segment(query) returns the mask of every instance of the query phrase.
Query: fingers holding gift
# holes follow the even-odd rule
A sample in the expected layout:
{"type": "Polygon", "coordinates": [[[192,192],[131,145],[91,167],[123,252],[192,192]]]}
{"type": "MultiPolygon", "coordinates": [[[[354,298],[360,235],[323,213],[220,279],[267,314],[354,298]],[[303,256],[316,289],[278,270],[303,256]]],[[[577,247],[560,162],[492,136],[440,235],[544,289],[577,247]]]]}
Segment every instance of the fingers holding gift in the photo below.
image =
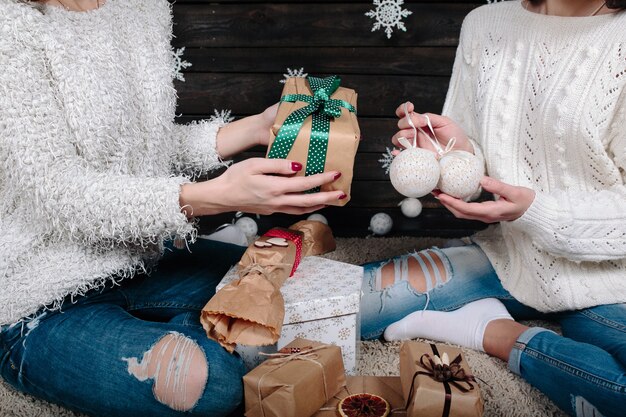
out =
{"type": "Polygon", "coordinates": [[[281,159],[251,158],[242,162],[242,163],[249,164],[252,173],[263,174],[292,175],[302,170],[303,168],[302,164],[298,162],[289,160],[281,159]]]}
{"type": "MultiPolygon", "coordinates": [[[[280,194],[293,193],[300,193],[320,187],[326,184],[330,184],[338,180],[343,175],[337,171],[332,171],[308,176],[301,176],[290,178],[285,178],[277,179],[276,184],[279,190],[280,194]]],[[[339,195],[344,193],[340,193],[339,195]]]]}

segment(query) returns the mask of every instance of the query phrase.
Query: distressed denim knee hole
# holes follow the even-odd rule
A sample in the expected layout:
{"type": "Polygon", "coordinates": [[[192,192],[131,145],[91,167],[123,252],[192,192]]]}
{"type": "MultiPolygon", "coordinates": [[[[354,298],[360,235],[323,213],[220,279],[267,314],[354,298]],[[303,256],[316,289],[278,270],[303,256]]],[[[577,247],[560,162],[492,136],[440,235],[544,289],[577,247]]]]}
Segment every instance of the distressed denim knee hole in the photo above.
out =
{"type": "Polygon", "coordinates": [[[449,274],[448,269],[442,258],[440,253],[430,249],[428,249],[395,259],[381,266],[377,272],[378,273],[376,290],[380,291],[393,286],[403,281],[407,281],[415,292],[422,294],[426,293],[439,286],[445,284],[448,280],[449,274]]]}
{"type": "Polygon", "coordinates": [[[154,397],[161,403],[177,411],[189,411],[195,406],[204,393],[208,378],[208,363],[202,348],[193,340],[179,333],[173,332],[164,336],[144,354],[141,360],[137,358],[122,358],[128,365],[128,372],[140,381],[152,380],[154,397]]]}

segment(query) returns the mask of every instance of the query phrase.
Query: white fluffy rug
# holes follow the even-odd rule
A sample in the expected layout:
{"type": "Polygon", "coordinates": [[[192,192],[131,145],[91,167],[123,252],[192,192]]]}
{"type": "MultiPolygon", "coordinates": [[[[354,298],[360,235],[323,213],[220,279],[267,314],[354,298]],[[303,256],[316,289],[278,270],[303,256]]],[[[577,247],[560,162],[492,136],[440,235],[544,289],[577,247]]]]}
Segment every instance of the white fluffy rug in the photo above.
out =
{"type": "MultiPolygon", "coordinates": [[[[485,403],[485,417],[561,417],[565,415],[542,394],[518,377],[509,372],[505,363],[481,353],[464,349],[466,358],[475,375],[488,382],[490,386],[480,383],[485,403]]],[[[337,239],[338,249],[327,257],[349,263],[362,263],[390,257],[412,250],[443,244],[444,240],[436,239],[405,237],[407,238],[373,238],[367,243],[364,239],[342,238],[337,239]]],[[[0,417],[77,417],[81,415],[15,392],[0,381],[0,417]]],[[[399,375],[399,343],[384,343],[374,341],[361,343],[361,361],[358,369],[362,375],[399,375]]]]}

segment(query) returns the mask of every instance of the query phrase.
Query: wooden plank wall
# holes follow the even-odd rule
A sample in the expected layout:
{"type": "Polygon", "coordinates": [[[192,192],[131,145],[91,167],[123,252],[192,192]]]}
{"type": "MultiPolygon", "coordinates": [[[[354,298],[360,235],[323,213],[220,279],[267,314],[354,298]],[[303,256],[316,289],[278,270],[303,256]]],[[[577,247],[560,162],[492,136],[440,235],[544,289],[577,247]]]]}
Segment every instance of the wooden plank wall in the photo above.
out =
{"type": "MultiPolygon", "coordinates": [[[[378,161],[389,143],[397,122],[393,114],[399,103],[411,99],[420,111],[440,112],[445,98],[462,20],[467,13],[484,2],[472,1],[406,1],[404,7],[414,13],[404,19],[407,32],[395,31],[389,40],[382,30],[371,32],[374,21],[364,14],[374,8],[372,1],[284,1],[264,2],[255,0],[179,1],[174,4],[175,37],[173,44],[175,48],[186,47],[184,59],[194,64],[184,71],[185,82],[177,82],[179,123],[210,116],[214,109],[230,109],[237,118],[259,112],[279,99],[282,86],[279,82],[288,68],[300,69],[314,76],[340,75],[344,86],[356,89],[359,94],[359,119],[363,137],[356,160],[352,200],[345,208],[328,208],[320,212],[328,218],[335,233],[340,236],[362,236],[369,233],[367,229],[371,216],[382,210],[394,218],[393,235],[448,236],[463,236],[483,227],[481,223],[456,220],[431,197],[423,197],[424,211],[417,219],[406,219],[396,205],[404,198],[393,189],[378,161]]],[[[261,232],[272,225],[287,225],[298,219],[290,215],[263,216],[259,222],[261,232]]],[[[202,225],[205,231],[234,218],[232,213],[203,219],[202,225]]],[[[263,156],[263,149],[254,149],[241,157],[263,156]]]]}

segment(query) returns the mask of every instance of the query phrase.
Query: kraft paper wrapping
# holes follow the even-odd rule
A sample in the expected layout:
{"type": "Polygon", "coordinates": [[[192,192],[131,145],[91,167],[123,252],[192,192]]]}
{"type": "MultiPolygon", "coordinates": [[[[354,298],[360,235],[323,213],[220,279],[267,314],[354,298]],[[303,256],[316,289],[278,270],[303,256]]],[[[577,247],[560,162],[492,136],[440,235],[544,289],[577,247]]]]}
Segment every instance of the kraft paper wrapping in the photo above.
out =
{"type": "Polygon", "coordinates": [[[347,386],[321,408],[313,417],[339,417],[340,415],[337,408],[340,401],[347,396],[362,393],[367,393],[377,395],[386,400],[390,405],[390,416],[406,416],[405,404],[400,377],[356,376],[352,377],[347,377],[347,386]]]}
{"type": "MultiPolygon", "coordinates": [[[[443,417],[447,415],[451,417],[482,417],[484,407],[478,383],[473,382],[474,389],[464,393],[453,384],[449,384],[451,394],[449,398],[449,410],[446,414],[446,394],[444,384],[437,381],[428,375],[416,375],[412,398],[407,408],[407,417],[443,417]]],[[[462,353],[460,349],[440,344],[434,345],[412,341],[402,343],[400,354],[400,375],[404,398],[408,401],[411,395],[411,385],[416,372],[426,372],[424,368],[420,366],[420,359],[425,354],[434,357],[432,345],[442,355],[446,352],[451,360],[455,358],[462,353]]],[[[471,370],[463,356],[460,365],[467,375],[471,375],[471,370]]],[[[467,387],[466,383],[461,383],[462,386],[467,387]]]]}
{"type": "Polygon", "coordinates": [[[345,374],[340,347],[327,345],[304,339],[297,339],[288,345],[284,349],[295,347],[303,348],[308,347],[313,348],[309,350],[304,349],[298,354],[269,359],[243,377],[246,417],[285,417],[290,416],[309,417],[316,413],[325,403],[342,390],[346,383],[345,374]]]}
{"type": "Polygon", "coordinates": [[[284,301],[280,289],[299,262],[298,256],[306,256],[325,253],[335,249],[335,243],[330,228],[323,223],[315,221],[302,221],[295,224],[293,229],[274,228],[255,242],[268,242],[272,233],[287,234],[292,236],[285,247],[278,246],[258,247],[253,244],[248,247],[238,265],[239,273],[241,278],[227,285],[215,294],[202,310],[200,320],[209,338],[215,340],[232,354],[237,344],[256,346],[263,346],[275,344],[280,337],[285,313],[284,301]]]}
{"type": "Polygon", "coordinates": [[[302,257],[309,256],[316,256],[336,250],[336,243],[330,228],[320,226],[320,224],[326,226],[325,224],[317,221],[311,221],[305,220],[296,223],[290,226],[290,230],[302,231],[304,239],[302,253],[302,257]]]}
{"type": "MultiPolygon", "coordinates": [[[[346,194],[347,198],[328,204],[332,205],[343,206],[349,202],[353,172],[354,162],[361,135],[356,114],[342,108],[342,116],[330,122],[330,133],[324,172],[338,171],[343,174],[338,180],[322,186],[320,191],[332,191],[341,190],[346,194]]],[[[295,175],[304,177],[312,125],[312,117],[308,117],[305,121],[287,158],[301,163],[304,168],[295,175]]],[[[270,139],[268,153],[282,125],[289,115],[300,108],[306,107],[308,103],[298,102],[293,103],[289,102],[281,102],[278,111],[276,119],[270,133],[270,139]]],[[[298,94],[313,95],[306,78],[292,77],[287,80],[281,95],[298,94]]],[[[340,87],[330,98],[347,101],[356,108],[357,100],[357,93],[351,89],[340,87]]]]}

